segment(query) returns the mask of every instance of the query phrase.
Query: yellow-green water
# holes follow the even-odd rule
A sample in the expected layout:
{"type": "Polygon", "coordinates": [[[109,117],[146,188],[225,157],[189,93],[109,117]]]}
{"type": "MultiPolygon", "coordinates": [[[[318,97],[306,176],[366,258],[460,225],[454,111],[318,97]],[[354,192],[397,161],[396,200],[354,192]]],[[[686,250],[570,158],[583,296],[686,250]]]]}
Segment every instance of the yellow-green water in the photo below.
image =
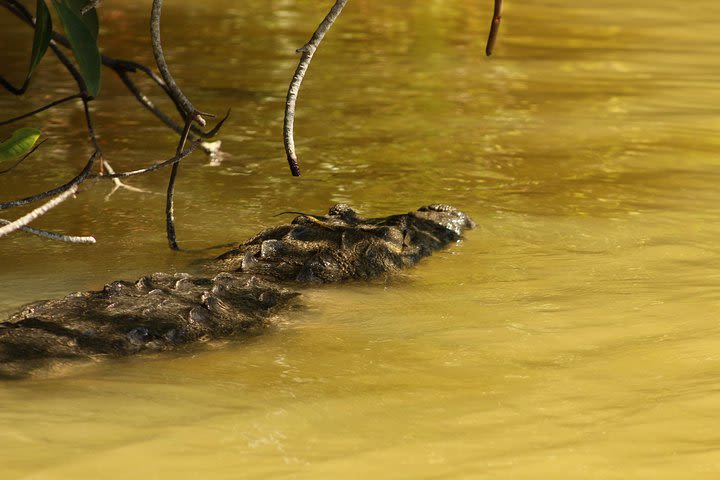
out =
{"type": "MultiPolygon", "coordinates": [[[[433,257],[397,280],[307,290],[303,309],[284,314],[266,335],[193,348],[187,351],[104,363],[56,378],[0,384],[0,477],[4,479],[469,478],[717,478],[720,473],[720,163],[720,4],[714,0],[620,2],[508,1],[495,56],[482,56],[492,2],[403,0],[391,2],[352,1],[319,50],[300,94],[296,128],[303,178],[291,178],[283,158],[280,129],[285,90],[301,46],[331,1],[218,1],[186,6],[167,4],[163,20],[165,49],[175,76],[200,109],[219,113],[231,105],[234,113],[222,136],[226,157],[214,167],[198,153],[182,166],[176,205],[180,245],[195,248],[241,239],[280,220],[273,215],[284,210],[321,211],[336,201],[348,202],[370,216],[406,211],[428,202],[448,202],[469,212],[479,225],[465,241],[433,257]]],[[[24,303],[158,270],[187,270],[210,253],[174,253],[165,248],[162,195],[166,173],[129,182],[154,193],[141,194],[98,185],[39,220],[36,225],[99,238],[95,247],[66,246],[18,234],[0,240],[0,315],[24,303]]],[[[115,169],[137,168],[172,154],[174,138],[128,98],[121,84],[107,72],[95,112],[102,145],[115,169]]],[[[2,200],[37,191],[75,175],[89,154],[78,105],[70,105],[23,124],[40,126],[50,141],[11,176],[0,177],[2,200]]],[[[103,1],[105,53],[151,62],[146,31],[148,2],[116,3],[103,1]]],[[[24,99],[1,95],[0,107],[5,117],[73,91],[51,57],[44,60],[32,94],[24,99]]],[[[2,74],[9,76],[27,64],[27,49],[16,38],[25,29],[1,13],[2,74]]]]}

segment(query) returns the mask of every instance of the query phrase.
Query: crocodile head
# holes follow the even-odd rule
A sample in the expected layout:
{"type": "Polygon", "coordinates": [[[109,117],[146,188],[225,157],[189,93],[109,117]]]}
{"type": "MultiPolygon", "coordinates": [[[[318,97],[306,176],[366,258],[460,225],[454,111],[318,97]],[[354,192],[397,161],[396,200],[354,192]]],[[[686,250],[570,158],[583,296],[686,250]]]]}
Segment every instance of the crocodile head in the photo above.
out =
{"type": "Polygon", "coordinates": [[[265,230],[242,245],[218,258],[217,266],[221,269],[263,275],[282,280],[325,283],[358,279],[367,279],[413,265],[421,258],[462,238],[463,231],[474,227],[472,220],[464,213],[449,205],[436,204],[422,207],[415,211],[403,214],[377,218],[364,218],[346,204],[337,204],[329,209],[328,214],[323,216],[301,215],[295,218],[292,223],[265,230]]]}

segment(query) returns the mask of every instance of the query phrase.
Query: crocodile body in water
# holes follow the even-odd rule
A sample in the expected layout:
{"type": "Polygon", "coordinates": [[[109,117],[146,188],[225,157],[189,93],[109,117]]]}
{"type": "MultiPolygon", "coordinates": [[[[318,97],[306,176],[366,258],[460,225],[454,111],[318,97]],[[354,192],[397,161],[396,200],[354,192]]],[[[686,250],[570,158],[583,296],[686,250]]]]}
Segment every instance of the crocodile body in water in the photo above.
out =
{"type": "Polygon", "coordinates": [[[463,230],[475,226],[466,214],[448,205],[430,205],[406,214],[370,219],[361,218],[356,211],[343,204],[332,206],[327,216],[300,215],[290,223],[265,230],[238,247],[223,254],[207,266],[207,275],[153,273],[134,282],[114,281],[98,291],[72,293],[61,299],[36,302],[25,307],[0,324],[0,378],[22,378],[73,361],[134,354],[145,350],[161,351],[199,340],[218,338],[261,331],[282,308],[289,307],[298,293],[289,287],[298,283],[324,283],[373,278],[413,265],[423,257],[461,238],[463,230]]]}

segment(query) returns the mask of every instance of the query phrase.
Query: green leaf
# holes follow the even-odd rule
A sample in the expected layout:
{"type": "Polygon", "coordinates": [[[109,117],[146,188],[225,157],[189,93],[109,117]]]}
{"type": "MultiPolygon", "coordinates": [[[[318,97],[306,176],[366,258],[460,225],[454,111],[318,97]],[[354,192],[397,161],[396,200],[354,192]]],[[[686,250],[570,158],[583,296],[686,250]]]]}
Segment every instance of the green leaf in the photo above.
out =
{"type": "Polygon", "coordinates": [[[79,17],[88,28],[96,40],[99,32],[99,23],[96,9],[93,8],[82,15],[82,10],[86,5],[90,3],[90,0],[65,0],[65,4],[79,17]]]}
{"type": "Polygon", "coordinates": [[[50,42],[52,33],[52,22],[48,8],[44,0],[37,0],[36,13],[36,23],[32,48],[30,65],[27,76],[29,78],[40,61],[46,52],[50,42]]]}
{"type": "Polygon", "coordinates": [[[57,0],[53,0],[53,4],[62,24],[69,41],[75,57],[78,62],[82,76],[86,84],[88,92],[91,96],[96,97],[100,89],[101,69],[101,60],[95,35],[81,17],[79,13],[75,13],[71,8],[57,0]]]}
{"type": "Polygon", "coordinates": [[[8,140],[0,143],[0,161],[14,160],[23,156],[29,152],[36,142],[40,135],[40,131],[34,128],[26,127],[15,131],[8,140]]]}

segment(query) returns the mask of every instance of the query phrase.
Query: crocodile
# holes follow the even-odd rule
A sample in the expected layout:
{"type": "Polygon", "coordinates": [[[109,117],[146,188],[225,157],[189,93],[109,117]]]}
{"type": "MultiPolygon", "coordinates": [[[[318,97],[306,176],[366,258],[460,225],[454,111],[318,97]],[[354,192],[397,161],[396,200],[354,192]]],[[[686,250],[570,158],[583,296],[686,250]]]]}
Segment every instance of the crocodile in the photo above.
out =
{"type": "Polygon", "coordinates": [[[76,292],[59,299],[41,301],[27,305],[0,324],[0,379],[15,379],[51,374],[59,366],[81,361],[125,356],[145,351],[162,351],[174,349],[189,343],[244,334],[257,334],[270,325],[279,312],[292,306],[299,294],[297,285],[331,283],[370,279],[390,274],[415,264],[422,258],[462,238],[463,231],[476,226],[466,214],[449,205],[429,205],[409,213],[377,218],[362,218],[357,211],[344,204],[337,204],[325,215],[298,214],[291,223],[269,228],[206,264],[200,274],[176,273],[155,273],[143,276],[135,281],[113,281],[98,291],[76,292]]]}

